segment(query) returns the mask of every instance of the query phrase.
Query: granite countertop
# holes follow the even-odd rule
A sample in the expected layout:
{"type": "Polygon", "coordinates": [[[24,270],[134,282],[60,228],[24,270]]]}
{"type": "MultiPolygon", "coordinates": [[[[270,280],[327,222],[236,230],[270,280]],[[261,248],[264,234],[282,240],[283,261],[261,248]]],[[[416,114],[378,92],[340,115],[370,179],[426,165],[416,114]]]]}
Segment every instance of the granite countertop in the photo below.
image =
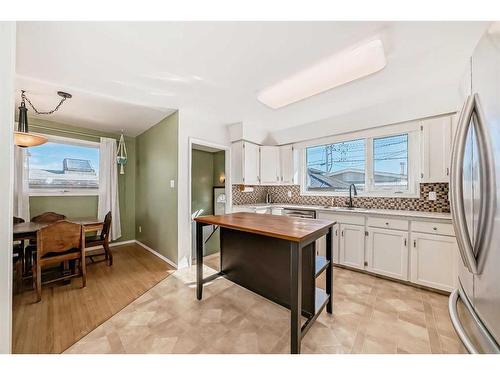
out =
{"type": "Polygon", "coordinates": [[[418,211],[401,210],[379,209],[362,208],[360,207],[355,210],[350,210],[345,207],[329,207],[313,205],[305,205],[287,204],[273,203],[269,204],[263,203],[254,203],[256,204],[234,205],[234,207],[254,209],[252,208],[285,208],[306,209],[325,212],[335,212],[343,214],[353,214],[393,216],[403,217],[411,219],[413,218],[428,219],[451,221],[451,213],[428,212],[418,211]]]}

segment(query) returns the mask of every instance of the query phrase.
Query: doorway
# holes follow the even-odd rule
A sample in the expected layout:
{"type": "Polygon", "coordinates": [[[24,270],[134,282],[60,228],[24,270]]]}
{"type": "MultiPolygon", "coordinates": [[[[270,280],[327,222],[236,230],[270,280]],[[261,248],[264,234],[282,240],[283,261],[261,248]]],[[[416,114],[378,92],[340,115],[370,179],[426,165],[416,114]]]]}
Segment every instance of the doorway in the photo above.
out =
{"type": "MultiPolygon", "coordinates": [[[[190,211],[191,219],[200,216],[225,214],[229,209],[229,203],[230,195],[227,169],[228,161],[229,148],[206,143],[199,141],[193,141],[191,145],[190,202],[190,211]]],[[[220,241],[220,228],[217,226],[205,226],[203,230],[204,252],[204,263],[209,267],[218,271],[220,267],[219,263],[220,241]]],[[[191,230],[191,257],[194,261],[196,257],[196,246],[195,223],[192,219],[191,230]]]]}

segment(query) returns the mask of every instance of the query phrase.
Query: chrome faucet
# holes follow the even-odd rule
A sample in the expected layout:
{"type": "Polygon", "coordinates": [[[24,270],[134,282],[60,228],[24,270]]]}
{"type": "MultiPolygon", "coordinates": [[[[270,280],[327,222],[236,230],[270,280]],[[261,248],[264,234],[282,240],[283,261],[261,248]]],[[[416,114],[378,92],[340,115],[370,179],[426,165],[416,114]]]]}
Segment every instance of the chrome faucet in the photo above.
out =
{"type": "Polygon", "coordinates": [[[354,190],[354,195],[357,196],[357,190],[355,184],[350,184],[349,189],[349,203],[348,207],[350,208],[354,208],[353,202],[352,199],[352,187],[354,190]]]}

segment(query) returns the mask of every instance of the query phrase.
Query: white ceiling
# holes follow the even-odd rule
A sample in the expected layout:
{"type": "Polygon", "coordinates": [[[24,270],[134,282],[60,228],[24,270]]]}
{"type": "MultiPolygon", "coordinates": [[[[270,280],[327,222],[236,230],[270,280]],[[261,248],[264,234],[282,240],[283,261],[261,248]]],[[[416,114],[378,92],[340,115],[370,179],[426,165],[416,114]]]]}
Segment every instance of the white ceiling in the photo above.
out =
{"type": "Polygon", "coordinates": [[[364,108],[459,82],[473,48],[487,24],[475,22],[134,22],[19,22],[17,33],[17,86],[27,90],[34,103],[42,109],[51,108],[58,100],[56,90],[68,91],[74,95],[51,119],[81,126],[113,131],[123,130],[133,136],[142,132],[176,109],[191,109],[215,119],[220,125],[242,122],[247,126],[274,131],[345,114],[364,108]],[[280,109],[272,110],[256,100],[258,91],[348,46],[380,37],[386,50],[387,65],[381,72],[280,109]]]}

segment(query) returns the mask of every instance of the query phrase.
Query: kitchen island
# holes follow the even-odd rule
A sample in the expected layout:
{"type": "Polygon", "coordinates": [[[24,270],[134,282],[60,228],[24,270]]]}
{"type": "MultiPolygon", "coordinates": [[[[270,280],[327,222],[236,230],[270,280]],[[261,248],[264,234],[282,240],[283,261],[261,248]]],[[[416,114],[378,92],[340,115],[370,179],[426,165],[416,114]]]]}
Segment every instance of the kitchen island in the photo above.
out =
{"type": "Polygon", "coordinates": [[[335,222],[330,220],[311,219],[257,214],[240,212],[232,214],[196,217],[197,300],[201,300],[202,296],[203,284],[221,276],[291,310],[291,328],[290,332],[291,354],[300,353],[301,340],[326,306],[327,312],[332,314],[332,228],[335,222]],[[207,278],[203,278],[203,228],[207,225],[220,226],[221,253],[220,258],[220,272],[207,278]],[[325,257],[316,256],[315,241],[326,235],[326,252],[325,257]],[[326,290],[316,288],[316,277],[326,271],[326,290]],[[306,322],[302,325],[302,316],[306,317],[306,322]]]}

